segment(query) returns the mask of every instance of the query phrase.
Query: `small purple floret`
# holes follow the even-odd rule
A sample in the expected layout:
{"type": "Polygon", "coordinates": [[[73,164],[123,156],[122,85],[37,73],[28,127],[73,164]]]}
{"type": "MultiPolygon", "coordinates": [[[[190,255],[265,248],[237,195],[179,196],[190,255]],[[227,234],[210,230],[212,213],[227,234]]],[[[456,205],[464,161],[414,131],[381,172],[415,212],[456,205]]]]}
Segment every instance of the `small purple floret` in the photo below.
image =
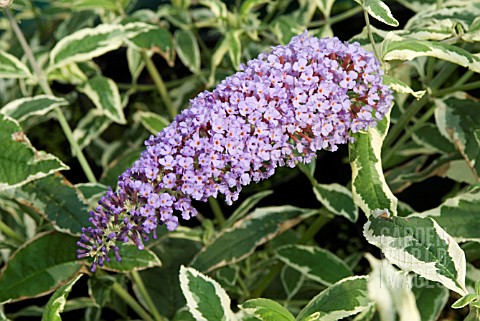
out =
{"type": "Polygon", "coordinates": [[[178,215],[187,220],[198,213],[191,205],[192,200],[205,201],[222,193],[229,205],[237,199],[243,186],[265,179],[273,175],[277,167],[285,166],[294,167],[298,162],[307,163],[313,160],[318,150],[336,151],[339,145],[354,141],[350,134],[376,125],[390,109],[392,98],[390,89],[382,83],[382,72],[374,55],[364,50],[358,43],[350,44],[337,38],[319,39],[305,34],[295,37],[287,46],[278,46],[241,66],[241,71],[223,80],[212,92],[203,92],[190,101],[190,107],[177,116],[169,126],[145,142],[146,149],[135,163],[120,176],[116,193],[110,190],[101,199],[97,208],[89,214],[93,227],[85,228],[79,242],[78,257],[92,256],[94,260],[91,270],[103,265],[112,249],[119,261],[117,242],[127,242],[130,238],[140,250],[152,232],[155,238],[156,226],[164,223],[170,232],[178,227],[178,215]]]}

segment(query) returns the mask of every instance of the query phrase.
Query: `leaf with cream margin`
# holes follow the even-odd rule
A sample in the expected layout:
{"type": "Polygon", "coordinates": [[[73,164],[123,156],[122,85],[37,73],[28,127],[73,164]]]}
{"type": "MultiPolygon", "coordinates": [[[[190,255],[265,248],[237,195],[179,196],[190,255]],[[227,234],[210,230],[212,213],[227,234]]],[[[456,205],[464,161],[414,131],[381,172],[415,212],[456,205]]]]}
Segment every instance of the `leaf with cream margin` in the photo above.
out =
{"type": "Polygon", "coordinates": [[[297,321],[318,320],[337,320],[348,317],[361,312],[371,307],[373,303],[368,297],[367,282],[368,276],[352,276],[344,279],[334,284],[321,292],[316,296],[301,310],[296,319],[297,321]]]}
{"type": "Polygon", "coordinates": [[[398,270],[394,267],[386,260],[378,260],[367,252],[366,257],[372,268],[368,282],[368,294],[370,299],[376,303],[376,308],[380,315],[381,321],[396,321],[399,315],[399,321],[421,321],[420,314],[417,307],[414,294],[412,291],[412,277],[406,273],[398,270]]]}
{"type": "Polygon", "coordinates": [[[218,282],[194,269],[193,268],[181,266],[180,271],[180,282],[181,288],[187,302],[187,306],[190,312],[197,321],[211,321],[215,320],[230,321],[235,321],[236,318],[230,307],[231,301],[228,295],[218,282]]]}
{"type": "Polygon", "coordinates": [[[382,145],[387,133],[390,121],[389,113],[383,120],[379,121],[377,126],[365,132],[358,132],[352,135],[356,140],[349,145],[349,155],[352,172],[352,192],[354,201],[364,212],[368,216],[374,209],[388,209],[390,213],[397,214],[397,198],[394,196],[386,182],[382,167],[381,156],[382,145]]]}
{"type": "Polygon", "coordinates": [[[387,259],[405,271],[412,271],[429,280],[440,282],[446,287],[462,295],[466,293],[465,283],[466,265],[465,255],[463,251],[451,236],[444,231],[432,218],[411,217],[407,218],[399,217],[389,217],[387,211],[380,211],[369,216],[369,220],[364,226],[364,235],[368,242],[380,248],[387,259]]]}
{"type": "Polygon", "coordinates": [[[458,242],[475,241],[480,242],[479,214],[480,212],[480,190],[477,189],[448,199],[439,206],[433,209],[420,213],[416,213],[411,216],[428,217],[432,218],[458,242]]]}
{"type": "Polygon", "coordinates": [[[69,169],[70,168],[54,156],[37,150],[33,147],[20,126],[17,121],[0,113],[0,140],[2,143],[2,151],[0,157],[0,191],[7,189],[19,187],[34,180],[42,178],[61,170],[69,169]]]}

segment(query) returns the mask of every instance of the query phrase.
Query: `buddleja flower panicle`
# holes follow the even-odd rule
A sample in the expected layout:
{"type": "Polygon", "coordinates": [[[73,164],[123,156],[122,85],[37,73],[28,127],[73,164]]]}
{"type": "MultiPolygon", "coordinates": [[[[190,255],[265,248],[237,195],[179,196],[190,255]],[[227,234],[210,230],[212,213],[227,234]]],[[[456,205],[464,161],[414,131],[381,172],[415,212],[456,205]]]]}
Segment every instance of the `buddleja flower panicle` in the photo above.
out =
{"type": "Polygon", "coordinates": [[[318,39],[305,34],[295,37],[287,46],[278,46],[241,66],[240,71],[224,80],[211,92],[205,91],[190,101],[190,107],[177,116],[172,123],[156,136],[151,136],[145,143],[146,149],[135,163],[119,177],[117,192],[109,190],[89,218],[93,226],[85,229],[79,244],[78,257],[94,257],[92,270],[108,261],[108,253],[112,249],[119,260],[117,243],[131,240],[141,249],[151,233],[154,238],[157,225],[165,224],[168,230],[174,230],[178,225],[178,215],[187,220],[198,213],[192,205],[192,200],[204,201],[223,193],[228,205],[236,200],[243,186],[265,179],[273,175],[277,167],[285,166],[294,167],[298,162],[307,163],[313,160],[318,150],[336,151],[339,145],[354,140],[349,133],[369,129],[384,117],[391,105],[392,97],[390,89],[382,84],[382,72],[375,57],[357,44],[349,44],[336,38],[318,39]]]}

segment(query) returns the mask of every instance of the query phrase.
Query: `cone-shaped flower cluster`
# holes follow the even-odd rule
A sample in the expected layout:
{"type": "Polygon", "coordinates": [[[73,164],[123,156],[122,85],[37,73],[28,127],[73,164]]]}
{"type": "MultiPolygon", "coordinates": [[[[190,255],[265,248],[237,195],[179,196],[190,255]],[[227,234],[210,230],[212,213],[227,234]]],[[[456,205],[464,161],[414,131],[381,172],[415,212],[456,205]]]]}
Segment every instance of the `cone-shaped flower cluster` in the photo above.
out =
{"type": "Polygon", "coordinates": [[[108,261],[107,253],[112,249],[119,260],[117,243],[132,240],[141,250],[149,234],[155,235],[156,227],[163,223],[171,231],[178,226],[178,215],[187,220],[198,212],[191,205],[192,200],[205,201],[222,193],[229,205],[236,200],[243,186],[265,179],[273,175],[278,166],[294,166],[299,162],[307,163],[314,159],[317,151],[323,149],[335,152],[338,145],[352,140],[349,134],[375,125],[390,108],[392,97],[390,89],[383,85],[378,62],[374,56],[356,44],[345,43],[336,38],[320,39],[309,37],[305,33],[292,39],[288,45],[275,47],[270,53],[264,53],[241,67],[241,71],[221,82],[213,92],[203,92],[190,102],[190,107],[177,116],[170,126],[145,142],[146,149],[132,167],[119,177],[118,192],[109,191],[99,202],[99,206],[91,213],[90,222],[94,225],[83,230],[78,252],[79,257],[91,256],[94,260],[92,270],[108,261]]]}

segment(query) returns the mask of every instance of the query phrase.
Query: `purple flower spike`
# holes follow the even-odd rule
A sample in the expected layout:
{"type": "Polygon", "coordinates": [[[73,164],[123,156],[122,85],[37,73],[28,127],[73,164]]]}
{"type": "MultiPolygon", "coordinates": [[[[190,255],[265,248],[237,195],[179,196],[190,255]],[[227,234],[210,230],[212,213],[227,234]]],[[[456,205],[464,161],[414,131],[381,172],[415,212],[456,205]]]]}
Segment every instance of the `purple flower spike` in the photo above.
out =
{"type": "Polygon", "coordinates": [[[156,225],[165,224],[169,231],[178,227],[178,216],[188,219],[197,213],[191,204],[192,200],[205,201],[222,193],[229,205],[236,200],[243,186],[265,179],[273,175],[277,167],[284,166],[294,167],[298,162],[307,163],[313,160],[318,150],[336,151],[338,145],[353,141],[350,134],[374,126],[389,110],[392,99],[391,90],[382,83],[382,72],[374,55],[364,50],[358,43],[350,44],[337,38],[321,39],[307,36],[306,32],[293,38],[288,45],[274,47],[270,53],[264,53],[241,67],[241,71],[225,79],[211,92],[203,92],[190,102],[190,107],[177,116],[169,126],[145,142],[146,149],[135,163],[120,176],[117,191],[108,191],[99,202],[99,206],[89,214],[93,227],[84,228],[79,244],[78,257],[93,257],[92,271],[106,261],[109,251],[113,249],[119,260],[117,243],[132,240],[140,250],[151,232],[155,238],[156,225]]]}

